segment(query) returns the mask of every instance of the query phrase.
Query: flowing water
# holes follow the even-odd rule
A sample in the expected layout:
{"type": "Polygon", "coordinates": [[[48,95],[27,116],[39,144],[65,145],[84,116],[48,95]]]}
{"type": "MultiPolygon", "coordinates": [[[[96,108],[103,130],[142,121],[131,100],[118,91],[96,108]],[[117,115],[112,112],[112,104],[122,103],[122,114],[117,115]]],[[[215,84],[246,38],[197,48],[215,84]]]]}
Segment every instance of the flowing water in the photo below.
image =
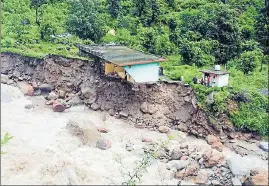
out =
{"type": "MultiPolygon", "coordinates": [[[[64,113],[55,113],[50,109],[44,107],[44,99],[36,97],[29,99],[23,96],[17,88],[1,84],[1,115],[2,133],[7,132],[14,137],[8,144],[3,147],[3,151],[8,152],[1,157],[1,168],[2,184],[62,184],[66,185],[87,184],[120,184],[128,179],[124,174],[132,171],[136,166],[136,161],[142,159],[143,149],[142,151],[143,144],[140,138],[144,135],[156,140],[167,140],[167,135],[134,128],[120,120],[115,119],[101,112],[93,112],[84,107],[74,107],[65,111],[64,113]],[[81,118],[86,119],[92,122],[97,126],[102,126],[107,128],[111,131],[106,134],[102,134],[104,138],[108,139],[112,141],[112,147],[107,150],[101,150],[95,147],[81,146],[78,138],[69,134],[65,127],[70,118],[81,118]],[[125,145],[130,140],[134,145],[134,151],[130,152],[126,150],[125,145]],[[29,103],[33,103],[37,106],[33,109],[25,109],[24,106],[29,103]]],[[[176,184],[177,180],[169,178],[171,173],[165,168],[165,164],[155,160],[141,180],[141,184],[176,184]]]]}
{"type": "MultiPolygon", "coordinates": [[[[49,185],[64,185],[115,184],[120,185],[130,178],[125,176],[128,172],[133,173],[137,165],[136,162],[143,159],[143,148],[145,144],[141,140],[142,136],[146,136],[156,141],[168,141],[168,135],[144,129],[137,129],[120,120],[111,117],[105,113],[92,111],[82,106],[71,108],[62,113],[55,113],[50,108],[46,108],[44,98],[40,97],[24,97],[18,88],[1,84],[1,134],[7,132],[14,137],[1,149],[7,153],[1,156],[1,183],[4,185],[8,184],[49,185]],[[101,135],[112,142],[112,147],[107,150],[101,150],[95,147],[83,146],[78,138],[70,135],[66,128],[67,121],[77,118],[87,120],[98,126],[109,128],[110,132],[101,135]],[[130,152],[126,150],[126,145],[130,140],[134,145],[134,150],[130,152]],[[31,109],[24,109],[25,105],[30,103],[36,106],[31,109]]],[[[173,172],[166,170],[166,164],[159,161],[155,160],[143,175],[141,181],[135,184],[142,184],[175,185],[179,182],[171,176],[173,172]]],[[[244,156],[241,160],[250,167],[263,167],[267,170],[268,162],[257,156],[244,156]]],[[[190,147],[198,147],[204,150],[210,147],[205,140],[187,136],[187,142],[190,147]]],[[[223,153],[226,159],[232,157],[235,153],[225,147],[223,153]]],[[[256,147],[255,151],[260,150],[256,147]]]]}

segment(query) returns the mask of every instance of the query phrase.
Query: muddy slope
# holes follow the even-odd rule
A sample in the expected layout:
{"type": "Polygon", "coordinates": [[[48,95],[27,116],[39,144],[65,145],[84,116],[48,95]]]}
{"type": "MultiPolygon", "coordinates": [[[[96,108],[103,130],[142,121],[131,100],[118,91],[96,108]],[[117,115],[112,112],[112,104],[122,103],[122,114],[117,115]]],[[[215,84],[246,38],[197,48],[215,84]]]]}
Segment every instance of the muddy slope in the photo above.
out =
{"type": "MultiPolygon", "coordinates": [[[[190,87],[186,87],[181,83],[166,83],[162,82],[154,84],[141,86],[139,91],[133,91],[130,85],[118,79],[110,78],[100,75],[97,70],[94,62],[75,59],[69,59],[57,56],[48,56],[43,60],[39,60],[34,58],[24,57],[16,54],[8,53],[2,53],[1,56],[2,63],[1,74],[7,75],[10,80],[6,83],[15,85],[19,81],[25,81],[29,83],[35,82],[38,85],[46,83],[52,85],[56,94],[61,94],[61,97],[68,100],[73,97],[78,97],[90,108],[94,110],[101,110],[109,112],[110,115],[128,120],[132,124],[138,127],[146,127],[152,130],[158,130],[159,126],[163,125],[204,137],[209,134],[226,133],[230,132],[234,129],[230,126],[218,124],[211,124],[203,111],[197,108],[196,101],[193,91],[190,87]]],[[[40,91],[37,88],[36,95],[40,91]]]]}

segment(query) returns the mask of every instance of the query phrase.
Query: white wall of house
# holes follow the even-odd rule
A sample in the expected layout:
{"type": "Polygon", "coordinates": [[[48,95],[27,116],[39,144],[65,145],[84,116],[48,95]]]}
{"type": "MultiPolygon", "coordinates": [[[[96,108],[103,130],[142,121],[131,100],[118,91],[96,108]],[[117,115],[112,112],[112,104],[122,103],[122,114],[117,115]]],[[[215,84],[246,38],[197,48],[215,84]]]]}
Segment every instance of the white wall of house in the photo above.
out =
{"type": "Polygon", "coordinates": [[[151,82],[155,82],[159,80],[159,62],[155,62],[155,63],[142,64],[134,65],[130,66],[132,67],[126,66],[123,67],[126,71],[133,79],[135,82],[140,83],[151,82]]]}
{"type": "MultiPolygon", "coordinates": [[[[228,86],[229,74],[218,75],[210,74],[209,74],[211,81],[210,86],[211,86],[215,87],[213,86],[221,87],[228,86]],[[215,80],[215,84],[214,81],[214,77],[213,79],[214,75],[216,77],[215,80]]],[[[204,79],[205,75],[203,72],[203,77],[204,79]]]]}
{"type": "Polygon", "coordinates": [[[217,87],[221,87],[228,86],[229,74],[224,74],[222,75],[218,75],[216,79],[217,79],[216,84],[217,87]]]}

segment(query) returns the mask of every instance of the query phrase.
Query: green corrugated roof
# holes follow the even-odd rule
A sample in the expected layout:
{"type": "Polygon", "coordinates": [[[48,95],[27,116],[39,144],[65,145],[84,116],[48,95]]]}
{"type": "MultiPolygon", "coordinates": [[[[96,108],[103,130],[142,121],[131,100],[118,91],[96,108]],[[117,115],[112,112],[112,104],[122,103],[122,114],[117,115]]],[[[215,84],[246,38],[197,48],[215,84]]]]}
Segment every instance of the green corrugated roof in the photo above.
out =
{"type": "Polygon", "coordinates": [[[165,58],[156,56],[154,55],[148,54],[132,49],[129,48],[125,46],[117,45],[80,45],[79,48],[80,50],[89,54],[90,55],[98,57],[106,61],[110,62],[119,66],[124,66],[138,64],[143,64],[155,62],[162,62],[167,61],[165,58]]]}

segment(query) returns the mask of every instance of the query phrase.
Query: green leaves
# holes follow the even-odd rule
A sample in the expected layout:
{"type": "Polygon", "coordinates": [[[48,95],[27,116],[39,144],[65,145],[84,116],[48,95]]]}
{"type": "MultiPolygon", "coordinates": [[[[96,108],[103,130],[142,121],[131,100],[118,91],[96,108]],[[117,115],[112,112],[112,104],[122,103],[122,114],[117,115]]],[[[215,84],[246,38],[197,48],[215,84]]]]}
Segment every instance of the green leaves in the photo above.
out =
{"type": "Polygon", "coordinates": [[[231,119],[234,125],[238,128],[242,130],[246,130],[255,131],[259,133],[260,135],[264,135],[268,134],[268,114],[265,112],[268,106],[266,103],[269,101],[266,98],[258,93],[254,92],[250,92],[250,96],[251,101],[247,103],[240,103],[239,111],[235,113],[231,114],[231,119]]]}
{"type": "Polygon", "coordinates": [[[231,65],[235,65],[235,67],[239,70],[241,70],[245,74],[249,74],[249,73],[254,71],[257,66],[262,63],[263,55],[261,51],[259,50],[256,50],[252,51],[247,51],[242,53],[239,58],[238,58],[231,62],[229,62],[233,64],[231,65]]]}
{"type": "MultiPolygon", "coordinates": [[[[14,136],[10,136],[10,134],[6,132],[3,138],[1,138],[1,149],[2,147],[2,146],[6,145],[13,137],[14,136]]],[[[5,152],[1,151],[1,154],[5,154],[5,152]]]]}
{"type": "Polygon", "coordinates": [[[94,41],[95,42],[99,41],[101,37],[105,35],[105,30],[104,28],[105,24],[102,18],[98,12],[97,13],[97,8],[93,0],[83,0],[75,1],[77,0],[73,0],[71,1],[70,2],[70,14],[67,23],[67,29],[72,33],[77,34],[80,38],[84,39],[88,39],[88,38],[94,41]]]}

